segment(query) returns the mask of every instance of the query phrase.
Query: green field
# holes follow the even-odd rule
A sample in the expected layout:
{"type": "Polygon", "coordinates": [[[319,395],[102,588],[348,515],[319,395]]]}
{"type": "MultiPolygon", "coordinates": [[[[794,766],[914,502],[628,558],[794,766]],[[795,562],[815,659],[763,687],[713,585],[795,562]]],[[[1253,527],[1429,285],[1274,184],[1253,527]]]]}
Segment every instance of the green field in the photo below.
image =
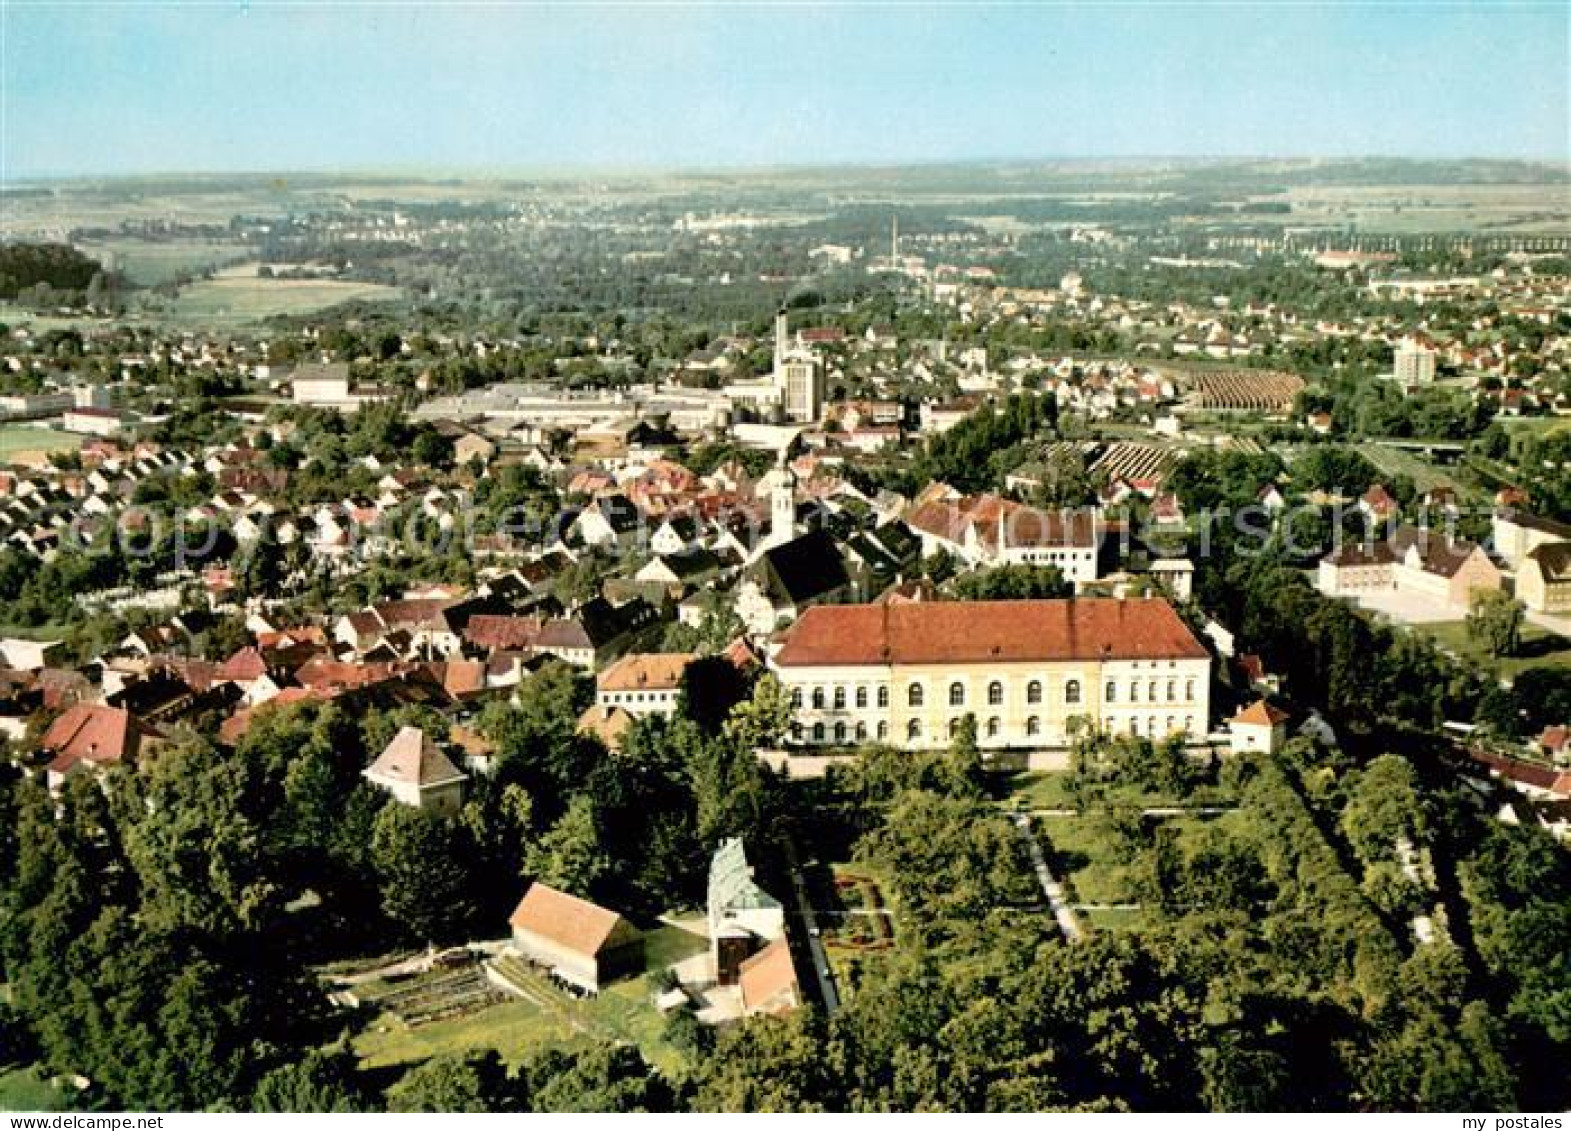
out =
{"type": "Polygon", "coordinates": [[[34,1065],[0,1072],[0,1111],[15,1112],[48,1111],[61,1111],[70,1110],[67,1095],[50,1083],[34,1065]]]}
{"type": "Polygon", "coordinates": [[[530,994],[463,1016],[410,1028],[388,1013],[376,1016],[354,1040],[354,1048],[367,1068],[418,1062],[435,1055],[494,1048],[510,1063],[517,1063],[550,1045],[585,1037],[635,1044],[650,1063],[671,1074],[684,1067],[683,1053],[663,1040],[665,1020],[652,1006],[653,984],[649,975],[699,951],[707,945],[702,937],[668,924],[646,934],[646,976],[622,980],[606,988],[598,997],[584,1000],[573,998],[539,975],[523,975],[530,994]]]}
{"type": "Polygon", "coordinates": [[[165,321],[178,324],[239,325],[260,321],[278,315],[306,315],[350,301],[385,301],[399,298],[403,293],[397,288],[365,283],[335,280],[259,279],[255,273],[257,264],[252,263],[226,269],[212,278],[185,287],[161,315],[165,321]]]}
{"type": "Polygon", "coordinates": [[[154,286],[185,275],[194,275],[210,268],[216,268],[245,260],[253,254],[252,249],[242,244],[200,241],[157,242],[126,239],[81,245],[85,254],[100,258],[112,255],[115,268],[137,286],[154,286]]]}
{"type": "Polygon", "coordinates": [[[1511,680],[1528,668],[1544,666],[1571,666],[1571,640],[1530,623],[1524,623],[1517,655],[1506,657],[1493,657],[1481,646],[1469,638],[1464,620],[1416,625],[1412,629],[1429,637],[1444,648],[1461,657],[1470,664],[1486,670],[1493,669],[1500,678],[1511,680]]]}
{"type": "Polygon", "coordinates": [[[74,452],[81,448],[81,437],[39,428],[16,426],[0,426],[0,461],[17,452],[38,451],[74,452]]]}

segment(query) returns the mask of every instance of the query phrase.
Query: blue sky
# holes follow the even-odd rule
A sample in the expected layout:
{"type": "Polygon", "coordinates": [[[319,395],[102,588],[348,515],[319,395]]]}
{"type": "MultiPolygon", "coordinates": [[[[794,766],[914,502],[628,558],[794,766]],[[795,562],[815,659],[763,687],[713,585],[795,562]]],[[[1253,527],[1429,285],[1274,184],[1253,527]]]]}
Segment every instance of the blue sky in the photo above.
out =
{"type": "Polygon", "coordinates": [[[194,170],[630,168],[923,161],[1116,155],[1391,155],[1570,158],[1568,4],[1105,4],[1093,5],[863,4],[595,6],[351,3],[79,4],[10,2],[4,9],[4,156],[8,177],[194,170]]]}

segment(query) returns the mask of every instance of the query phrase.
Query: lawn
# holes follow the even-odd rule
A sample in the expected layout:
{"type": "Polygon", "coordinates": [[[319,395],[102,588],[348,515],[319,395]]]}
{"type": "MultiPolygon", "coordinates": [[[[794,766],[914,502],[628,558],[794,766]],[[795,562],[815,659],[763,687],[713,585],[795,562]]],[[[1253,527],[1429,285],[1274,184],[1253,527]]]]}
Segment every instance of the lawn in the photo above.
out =
{"type": "Polygon", "coordinates": [[[13,1068],[0,1073],[0,1112],[64,1111],[71,1109],[66,1094],[52,1085],[35,1066],[13,1068]]]}
{"type": "Polygon", "coordinates": [[[1571,640],[1531,623],[1524,623],[1521,632],[1521,642],[1516,655],[1505,657],[1490,656],[1484,648],[1469,637],[1464,620],[1413,625],[1411,630],[1427,635],[1443,648],[1455,654],[1471,665],[1494,670],[1501,679],[1513,680],[1527,668],[1546,666],[1571,666],[1571,640]]]}
{"type": "MultiPolygon", "coordinates": [[[[1082,816],[1039,818],[1033,823],[1039,838],[1050,854],[1049,866],[1069,891],[1070,903],[1103,904],[1138,903],[1131,860],[1116,841],[1101,812],[1082,816]]],[[[1109,909],[1079,912],[1095,926],[1122,929],[1139,926],[1142,913],[1137,909],[1109,909]]],[[[1176,830],[1180,839],[1197,834],[1209,818],[1187,817],[1158,818],[1163,827],[1176,830]]]]}
{"type": "Polygon", "coordinates": [[[652,1005],[653,985],[650,975],[705,948],[706,940],[678,927],[665,925],[646,933],[646,975],[615,982],[594,999],[573,999],[544,978],[510,965],[509,974],[522,982],[528,994],[475,1012],[410,1028],[389,1013],[378,1015],[355,1037],[354,1046],[366,1068],[417,1062],[436,1055],[495,1047],[509,1063],[518,1063],[546,1046],[585,1037],[635,1044],[652,1064],[670,1074],[685,1068],[684,1054],[663,1039],[665,1019],[652,1005]]]}

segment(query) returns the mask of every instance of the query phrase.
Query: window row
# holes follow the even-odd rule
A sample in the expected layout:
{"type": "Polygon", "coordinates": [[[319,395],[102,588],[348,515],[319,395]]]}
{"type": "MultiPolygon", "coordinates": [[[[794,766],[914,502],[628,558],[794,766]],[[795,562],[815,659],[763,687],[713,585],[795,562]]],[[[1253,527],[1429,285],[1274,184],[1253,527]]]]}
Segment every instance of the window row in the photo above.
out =
{"type": "MultiPolygon", "coordinates": [[[[1183,681],[1183,699],[1178,698],[1179,680],[1170,678],[1165,680],[1149,679],[1144,681],[1146,702],[1191,702],[1195,701],[1196,681],[1192,677],[1183,681]]],[[[1136,679],[1129,681],[1127,702],[1136,703],[1142,701],[1142,680],[1136,679]]],[[[1110,679],[1104,687],[1104,703],[1118,702],[1118,683],[1110,679]]]]}
{"type": "MultiPolygon", "coordinates": [[[[967,692],[965,684],[959,680],[949,684],[947,698],[949,707],[962,707],[966,705],[967,692]]],[[[985,693],[988,706],[1002,706],[1005,698],[1004,683],[995,680],[988,683],[985,693]]],[[[913,682],[907,688],[907,702],[909,707],[921,707],[925,705],[925,690],[922,684],[913,682]]],[[[1038,680],[1030,680],[1026,686],[1026,703],[1034,705],[1043,703],[1043,683],[1038,680]]],[[[1081,686],[1079,680],[1068,680],[1064,685],[1064,701],[1069,704],[1081,703],[1081,686]]]]}
{"type": "MultiPolygon", "coordinates": [[[[812,708],[823,711],[832,699],[833,709],[844,710],[848,704],[848,689],[844,686],[837,686],[827,691],[823,686],[812,688],[811,695],[812,708]]],[[[863,684],[854,688],[854,701],[856,709],[866,709],[869,705],[869,688],[863,684]]],[[[888,708],[890,700],[888,685],[881,685],[876,688],[876,703],[879,708],[888,708]]],[[[791,707],[799,709],[804,706],[803,690],[799,687],[791,689],[791,707]]]]}
{"type": "MultiPolygon", "coordinates": [[[[1194,716],[1185,716],[1181,721],[1181,727],[1176,716],[1168,715],[1160,725],[1157,716],[1150,716],[1142,733],[1140,718],[1130,718],[1128,725],[1128,733],[1132,736],[1139,737],[1144,733],[1145,737],[1157,739],[1179,732],[1195,733],[1194,716]]],[[[1114,719],[1107,717],[1104,721],[1104,730],[1111,733],[1117,730],[1117,725],[1114,719]]]]}
{"type": "MultiPolygon", "coordinates": [[[[821,744],[831,739],[839,745],[853,739],[857,742],[866,742],[869,733],[867,725],[861,721],[849,726],[845,721],[829,725],[819,722],[808,728],[799,723],[792,726],[792,738],[799,743],[809,735],[812,742],[821,744]]],[[[982,734],[989,738],[997,738],[1002,734],[1003,724],[998,716],[987,718],[982,727],[982,734]]],[[[920,719],[911,719],[906,723],[905,736],[909,742],[923,738],[924,728],[920,719]]],[[[1042,719],[1037,716],[1030,716],[1025,721],[1024,734],[1030,738],[1042,735],[1042,719]]],[[[876,727],[877,741],[888,741],[888,723],[880,720],[876,727]]],[[[954,739],[958,734],[962,719],[953,717],[948,724],[948,737],[954,739]]]]}
{"type": "MultiPolygon", "coordinates": [[[[1126,693],[1126,702],[1195,702],[1196,682],[1192,677],[1184,680],[1170,679],[1130,680],[1126,693]]],[[[843,685],[830,688],[819,686],[811,689],[810,699],[813,710],[845,710],[851,701],[858,710],[869,708],[870,690],[863,684],[850,689],[843,685]]],[[[947,702],[950,707],[967,706],[967,687],[963,681],[953,681],[947,687],[947,702]]],[[[926,689],[922,683],[912,681],[906,689],[907,707],[920,708],[926,705],[926,689]]],[[[1005,687],[1002,681],[992,680],[985,687],[986,705],[1001,706],[1005,703],[1005,687]]],[[[1063,699],[1067,705],[1082,703],[1081,681],[1070,679],[1063,684],[1063,699]]],[[[1031,680],[1025,685],[1026,704],[1037,705],[1044,701],[1044,686],[1041,680],[1031,680]]],[[[1120,702],[1120,688],[1116,681],[1108,680],[1104,689],[1104,703],[1120,702]]],[[[890,691],[886,684],[875,688],[876,706],[881,709],[889,707],[890,691]]],[[[801,709],[804,705],[803,688],[792,689],[791,700],[793,708],[801,709]]]]}

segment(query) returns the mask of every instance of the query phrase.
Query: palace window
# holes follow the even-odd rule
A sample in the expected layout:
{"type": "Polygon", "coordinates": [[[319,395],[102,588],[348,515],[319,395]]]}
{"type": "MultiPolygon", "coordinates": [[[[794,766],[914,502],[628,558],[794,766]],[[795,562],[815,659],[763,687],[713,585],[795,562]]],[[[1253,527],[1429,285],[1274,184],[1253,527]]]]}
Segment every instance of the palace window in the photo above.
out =
{"type": "Polygon", "coordinates": [[[1065,702],[1069,704],[1079,704],[1081,697],[1081,689],[1079,681],[1075,680],[1069,680],[1065,686],[1065,702]]]}
{"type": "Polygon", "coordinates": [[[887,685],[880,685],[877,690],[877,707],[886,709],[889,705],[889,689],[887,685]]]}
{"type": "Polygon", "coordinates": [[[924,704],[924,694],[922,685],[913,682],[908,689],[908,705],[911,707],[922,707],[924,704]]]}
{"type": "Polygon", "coordinates": [[[1038,681],[1034,680],[1028,683],[1027,690],[1027,702],[1030,704],[1040,704],[1042,696],[1042,684],[1038,681]]]}
{"type": "Polygon", "coordinates": [[[992,706],[1002,705],[1004,696],[1002,683],[998,681],[994,681],[989,684],[988,691],[988,703],[992,706]]]}
{"type": "Polygon", "coordinates": [[[910,719],[907,725],[906,731],[908,740],[915,740],[921,738],[922,728],[920,720],[916,719],[910,719]]]}
{"type": "Polygon", "coordinates": [[[845,743],[847,735],[846,724],[843,722],[836,722],[834,730],[835,742],[842,745],[845,743]]]}
{"type": "Polygon", "coordinates": [[[1040,732],[1040,719],[1034,715],[1028,717],[1026,721],[1026,734],[1029,736],[1037,736],[1040,732]]]}
{"type": "Polygon", "coordinates": [[[953,707],[964,706],[965,692],[964,685],[958,681],[951,684],[949,688],[949,705],[953,707]]]}
{"type": "Polygon", "coordinates": [[[878,741],[883,742],[888,739],[888,722],[882,720],[878,722],[876,732],[878,741]]]}
{"type": "Polygon", "coordinates": [[[825,741],[825,728],[823,723],[819,722],[814,724],[813,729],[813,741],[820,744],[825,741]]]}
{"type": "Polygon", "coordinates": [[[812,705],[815,710],[820,710],[824,708],[825,704],[825,693],[823,687],[814,687],[812,694],[812,705]]]}
{"type": "Polygon", "coordinates": [[[1106,682],[1104,698],[1106,702],[1111,703],[1116,701],[1116,683],[1111,680],[1106,682]]]}
{"type": "Polygon", "coordinates": [[[1001,720],[995,716],[988,719],[986,730],[987,736],[991,738],[995,738],[999,736],[1001,729],[1001,720]]]}
{"type": "Polygon", "coordinates": [[[867,688],[864,686],[857,686],[855,697],[855,702],[857,709],[866,709],[868,701],[867,688]]]}
{"type": "Polygon", "coordinates": [[[867,728],[865,722],[858,721],[855,728],[856,741],[859,743],[865,742],[867,737],[867,728]]]}
{"type": "Polygon", "coordinates": [[[843,710],[846,706],[846,690],[844,686],[838,686],[834,689],[833,698],[834,708],[837,710],[843,710]]]}

